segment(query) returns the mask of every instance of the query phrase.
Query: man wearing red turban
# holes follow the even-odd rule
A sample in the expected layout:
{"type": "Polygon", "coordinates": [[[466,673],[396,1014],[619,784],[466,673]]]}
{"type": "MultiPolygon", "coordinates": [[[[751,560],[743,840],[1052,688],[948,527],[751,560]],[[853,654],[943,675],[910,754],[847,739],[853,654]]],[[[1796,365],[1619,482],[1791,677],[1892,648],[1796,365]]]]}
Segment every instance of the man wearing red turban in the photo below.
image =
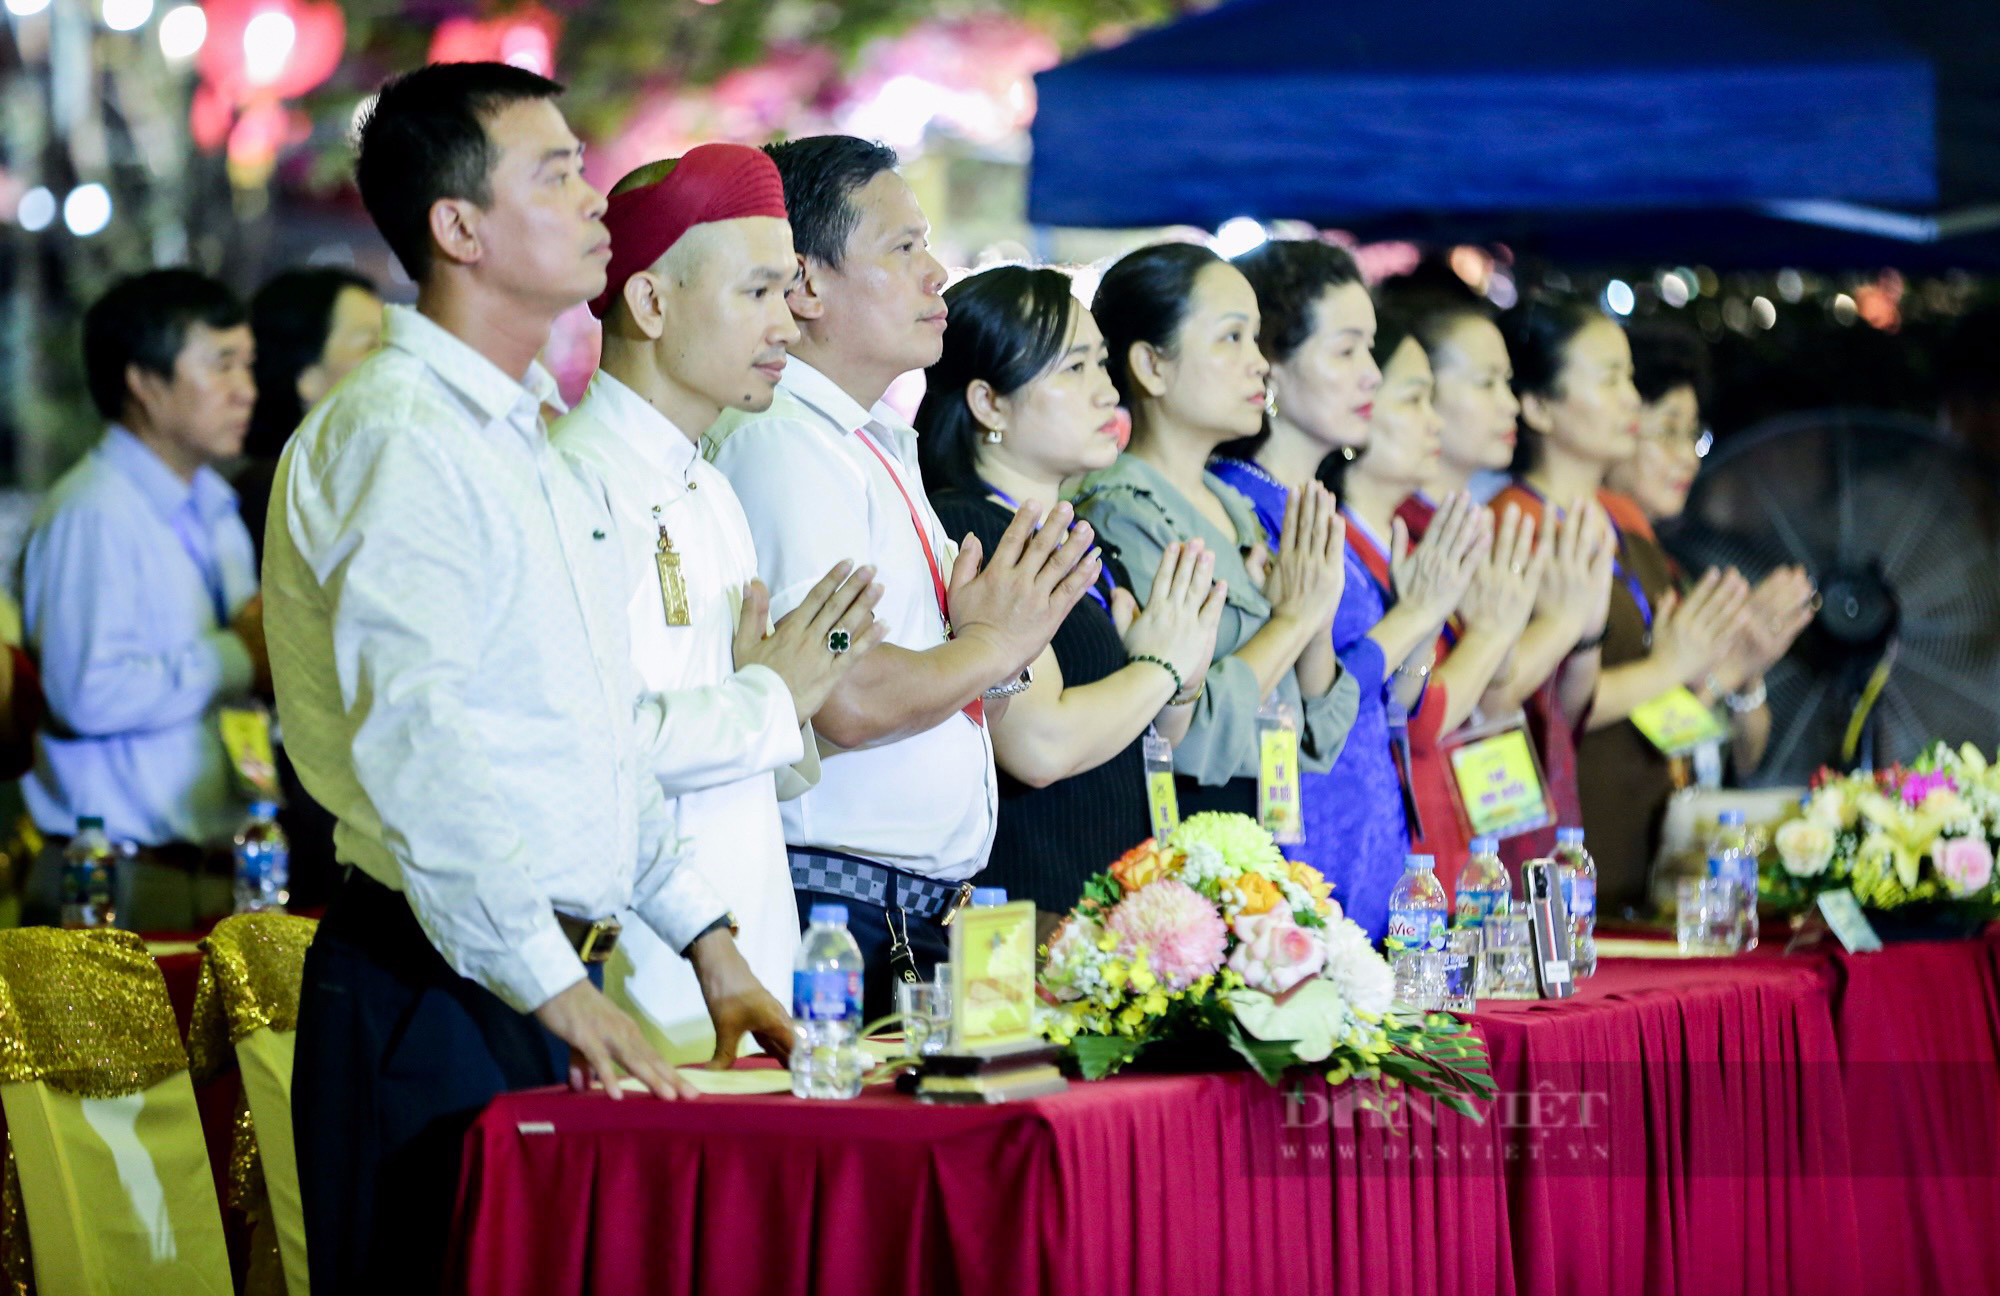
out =
{"type": "MultiPolygon", "coordinates": [[[[614,188],[604,219],[612,240],[605,290],[590,305],[604,326],[602,366],[577,408],[556,424],[553,443],[600,485],[613,511],[634,663],[643,682],[642,739],[652,772],[675,805],[687,860],[729,906],[738,923],[738,944],[759,980],[776,996],[787,995],[799,931],[778,806],[781,791],[795,797],[818,780],[818,751],[809,722],[835,684],[884,633],[870,611],[879,597],[871,569],[840,561],[768,635],[769,606],[747,520],[727,480],[696,453],[700,436],[724,409],[768,409],[797,330],[784,299],[797,268],[778,174],[771,160],[753,148],[713,143],[636,171],[614,188]]],[[[658,1029],[657,1041],[674,1061],[733,1056],[738,1040],[713,1040],[709,1013],[692,967],[636,923],[613,957],[606,990],[658,1029]]]]}

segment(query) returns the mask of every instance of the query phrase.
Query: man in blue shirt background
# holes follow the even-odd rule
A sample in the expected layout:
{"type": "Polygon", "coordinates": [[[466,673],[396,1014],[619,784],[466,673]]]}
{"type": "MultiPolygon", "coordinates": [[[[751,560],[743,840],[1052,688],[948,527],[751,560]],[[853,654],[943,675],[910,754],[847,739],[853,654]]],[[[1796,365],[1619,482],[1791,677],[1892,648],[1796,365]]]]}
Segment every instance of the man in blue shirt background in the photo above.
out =
{"type": "Polygon", "coordinates": [[[219,712],[271,691],[253,551],[232,490],[213,465],[240,454],[254,399],[252,336],[243,306],[222,284],[187,269],[169,269],[132,276],[111,287],[85,314],[83,344],[90,393],[110,426],[102,442],[58,481],[38,511],[25,546],[21,579],[26,640],[41,669],[49,710],[22,792],[37,826],[52,843],[31,873],[24,901],[24,921],[53,921],[57,913],[60,850],[83,816],[101,817],[109,837],[137,845],[138,858],[117,872],[119,924],[149,930],[187,929],[230,909],[226,846],[247,810],[221,737],[219,712]]]}

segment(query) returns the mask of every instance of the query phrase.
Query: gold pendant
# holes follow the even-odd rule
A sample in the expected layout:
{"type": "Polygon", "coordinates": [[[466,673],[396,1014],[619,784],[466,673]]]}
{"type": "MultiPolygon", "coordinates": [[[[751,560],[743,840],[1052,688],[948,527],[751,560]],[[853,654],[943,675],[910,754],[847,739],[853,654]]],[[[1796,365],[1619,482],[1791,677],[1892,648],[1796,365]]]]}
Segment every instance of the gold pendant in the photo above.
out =
{"type": "Polygon", "coordinates": [[[659,535],[656,564],[666,621],[669,626],[687,626],[691,624],[689,604],[686,586],[681,570],[681,557],[675,549],[666,527],[662,525],[658,527],[659,535]]]}

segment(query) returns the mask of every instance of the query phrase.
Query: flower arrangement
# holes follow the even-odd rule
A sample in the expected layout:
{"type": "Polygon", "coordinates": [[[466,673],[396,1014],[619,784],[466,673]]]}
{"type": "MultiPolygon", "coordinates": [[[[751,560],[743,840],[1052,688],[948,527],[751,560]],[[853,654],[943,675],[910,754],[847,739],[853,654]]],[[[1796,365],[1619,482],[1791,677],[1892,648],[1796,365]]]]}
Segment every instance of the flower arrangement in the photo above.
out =
{"type": "Polygon", "coordinates": [[[1206,812],[1188,818],[1163,841],[1147,839],[1087,882],[1082,900],[1043,947],[1038,1023],[1046,1037],[1071,1051],[1086,1079],[1100,1079],[1164,1040],[1223,1041],[1273,1084],[1295,1068],[1312,1068],[1336,1083],[1355,1078],[1409,1086],[1471,1116],[1471,1101],[1491,1098],[1494,1086],[1484,1045],[1465,1025],[1444,1014],[1412,1019],[1391,1013],[1392,974],[1363,931],[1342,914],[1325,879],[1315,868],[1283,858],[1268,832],[1247,816],[1206,812]]]}
{"type": "Polygon", "coordinates": [[[1796,815],[1776,827],[1760,867],[1760,895],[1787,911],[1805,909],[1820,892],[1849,888],[1864,908],[1880,912],[1923,909],[1981,918],[2000,917],[2000,876],[1995,873],[1995,845],[2000,842],[2000,769],[1969,743],[1955,750],[1940,742],[1927,749],[1912,766],[1848,775],[1821,770],[1796,815]]]}

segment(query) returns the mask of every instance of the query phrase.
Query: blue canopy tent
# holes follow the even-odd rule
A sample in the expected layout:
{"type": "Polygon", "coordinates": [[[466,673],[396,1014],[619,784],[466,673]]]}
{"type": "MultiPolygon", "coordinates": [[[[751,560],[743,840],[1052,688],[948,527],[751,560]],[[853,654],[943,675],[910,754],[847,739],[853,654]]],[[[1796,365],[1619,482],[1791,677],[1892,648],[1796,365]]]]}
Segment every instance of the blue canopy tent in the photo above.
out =
{"type": "Polygon", "coordinates": [[[1118,227],[1187,223],[1211,227],[1232,216],[1293,217],[1380,234],[1491,238],[1671,255],[1799,245],[1814,253],[1799,262],[1840,261],[1866,248],[1987,244],[2000,263],[2000,78],[1991,74],[2000,25],[1945,0],[1915,0],[1902,12],[1854,0],[1531,0],[1502,8],[1480,0],[1407,0],[1395,5],[1336,5],[1327,0],[1239,0],[1040,74],[1028,214],[1037,224],[1118,227]]]}

